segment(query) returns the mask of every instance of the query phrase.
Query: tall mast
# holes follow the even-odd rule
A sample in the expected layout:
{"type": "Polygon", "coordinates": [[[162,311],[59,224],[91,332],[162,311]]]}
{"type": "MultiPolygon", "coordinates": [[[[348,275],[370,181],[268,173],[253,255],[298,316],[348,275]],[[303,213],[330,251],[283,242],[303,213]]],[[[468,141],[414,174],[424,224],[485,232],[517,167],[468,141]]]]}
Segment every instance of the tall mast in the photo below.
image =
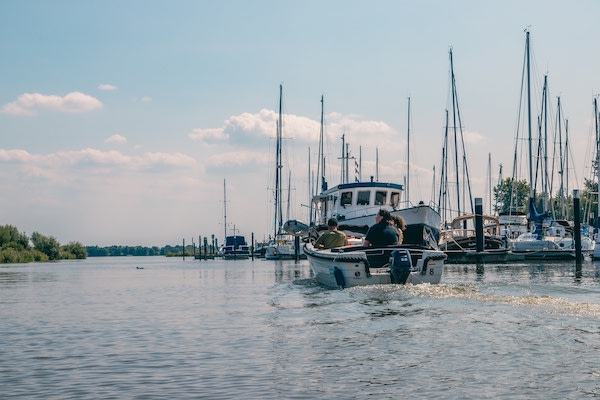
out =
{"type": "Polygon", "coordinates": [[[458,153],[458,143],[456,106],[455,83],[455,78],[453,68],[453,56],[452,49],[450,49],[449,54],[450,61],[451,81],[452,99],[453,121],[454,156],[455,160],[456,185],[457,205],[457,214],[458,216],[462,215],[461,211],[460,182],[459,176],[460,176],[459,168],[458,153]]]}
{"type": "Polygon", "coordinates": [[[274,232],[274,238],[277,236],[282,218],[282,207],[281,203],[282,189],[281,185],[282,163],[281,151],[282,137],[282,86],[280,83],[279,115],[277,123],[276,142],[276,165],[275,188],[274,232]]]}
{"type": "Polygon", "coordinates": [[[569,138],[568,123],[568,119],[565,119],[565,164],[566,170],[565,187],[565,207],[564,218],[570,221],[569,214],[568,200],[569,188],[569,138]]]}
{"type": "Polygon", "coordinates": [[[530,202],[534,201],[534,192],[533,169],[533,162],[532,139],[532,126],[531,103],[531,95],[530,72],[530,40],[529,38],[530,32],[526,30],[526,57],[527,79],[527,102],[528,122],[527,128],[528,128],[529,170],[530,196],[530,202]]]}
{"type": "Polygon", "coordinates": [[[559,161],[559,171],[558,171],[560,179],[560,188],[559,192],[561,197],[561,204],[560,202],[561,210],[561,214],[564,216],[566,206],[565,203],[565,199],[566,195],[564,181],[564,159],[562,141],[562,110],[560,96],[557,99],[557,109],[558,129],[559,161]]]}
{"type": "Polygon", "coordinates": [[[313,189],[312,183],[311,160],[310,149],[310,145],[308,148],[308,175],[307,173],[308,181],[308,202],[309,206],[308,219],[309,224],[312,225],[313,219],[313,214],[312,187],[313,189]]]}
{"type": "Polygon", "coordinates": [[[288,186],[287,199],[286,216],[286,220],[289,220],[290,218],[291,195],[291,171],[292,170],[288,171],[288,186]]]}
{"type": "MultiPolygon", "coordinates": [[[[598,113],[597,98],[594,98],[594,108],[595,130],[595,147],[596,154],[595,161],[597,184],[597,206],[596,221],[595,225],[597,228],[600,221],[600,133],[598,121],[599,116],[598,113]]],[[[597,236],[600,237],[600,232],[597,236]]]]}
{"type": "Polygon", "coordinates": [[[412,98],[408,97],[408,108],[407,115],[408,113],[407,122],[407,158],[406,191],[406,196],[407,204],[410,205],[410,123],[411,99],[412,98]]]}
{"type": "Polygon", "coordinates": [[[227,209],[226,202],[227,204],[226,195],[226,181],[224,178],[224,186],[223,184],[224,192],[224,240],[226,240],[227,234],[227,209]]]}
{"type": "Polygon", "coordinates": [[[324,147],[324,94],[321,97],[321,116],[320,125],[319,144],[317,162],[317,174],[316,172],[317,179],[315,193],[316,194],[322,191],[326,190],[325,183],[325,170],[324,147]]]}
{"type": "MultiPolygon", "coordinates": [[[[542,178],[542,185],[544,197],[544,210],[548,210],[550,208],[548,203],[549,201],[550,185],[550,181],[548,173],[549,168],[548,165],[548,121],[547,123],[548,115],[548,91],[547,74],[544,77],[544,85],[542,97],[543,117],[543,123],[544,131],[543,140],[540,136],[540,143],[543,150],[543,168],[541,176],[542,178]]],[[[560,125],[560,97],[559,100],[559,116],[558,120],[560,125]]]]}

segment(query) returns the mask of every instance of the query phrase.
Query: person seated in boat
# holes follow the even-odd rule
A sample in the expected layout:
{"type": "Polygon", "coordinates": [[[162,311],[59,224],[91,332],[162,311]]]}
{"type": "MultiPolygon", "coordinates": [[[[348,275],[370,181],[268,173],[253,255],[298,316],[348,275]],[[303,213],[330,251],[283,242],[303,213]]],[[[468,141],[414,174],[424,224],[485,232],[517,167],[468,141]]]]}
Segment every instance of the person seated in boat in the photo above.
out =
{"type": "Polygon", "coordinates": [[[381,208],[375,216],[376,224],[372,225],[368,230],[363,244],[368,247],[383,247],[393,245],[397,245],[399,241],[399,235],[398,230],[392,224],[392,215],[388,210],[381,208]]]}
{"type": "Polygon", "coordinates": [[[319,237],[315,243],[315,248],[322,249],[327,249],[331,248],[344,246],[348,245],[348,241],[345,233],[338,230],[338,221],[334,218],[330,218],[327,223],[328,227],[328,231],[324,233],[319,237]]]}
{"type": "Polygon", "coordinates": [[[398,241],[398,245],[403,243],[403,232],[406,228],[404,219],[400,216],[392,216],[392,217],[391,221],[393,226],[398,230],[399,237],[398,241]]]}

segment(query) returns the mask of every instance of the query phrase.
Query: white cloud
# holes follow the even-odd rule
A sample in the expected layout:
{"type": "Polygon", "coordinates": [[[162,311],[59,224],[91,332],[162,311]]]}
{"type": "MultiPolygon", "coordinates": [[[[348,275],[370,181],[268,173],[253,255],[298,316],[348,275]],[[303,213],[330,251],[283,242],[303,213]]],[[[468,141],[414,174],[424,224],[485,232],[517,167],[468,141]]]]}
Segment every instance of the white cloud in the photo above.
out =
{"type": "Polygon", "coordinates": [[[117,86],[116,86],[109,84],[101,84],[99,85],[98,85],[97,89],[104,91],[114,91],[118,89],[117,86]]]}
{"type": "MultiPolygon", "coordinates": [[[[223,126],[219,128],[195,129],[187,135],[190,139],[212,144],[228,142],[233,145],[252,146],[264,146],[264,141],[258,139],[274,138],[276,134],[278,114],[271,110],[263,109],[256,113],[243,113],[225,120],[223,126]]],[[[346,133],[356,145],[365,144],[373,145],[373,137],[379,137],[378,142],[384,143],[391,138],[397,137],[398,133],[386,123],[379,121],[362,120],[357,116],[332,113],[326,117],[327,124],[325,131],[330,140],[338,141],[342,134],[346,133]]],[[[283,118],[283,137],[287,139],[293,139],[297,142],[312,145],[317,145],[320,129],[320,121],[293,114],[285,114],[283,118]]]]}
{"type": "Polygon", "coordinates": [[[87,112],[102,108],[102,104],[98,99],[80,92],[71,92],[63,97],[52,95],[46,95],[38,93],[26,93],[19,96],[15,101],[5,104],[2,109],[2,113],[17,115],[35,115],[37,110],[48,110],[60,112],[75,113],[80,113],[87,112]]]}
{"type": "Polygon", "coordinates": [[[127,138],[121,135],[117,134],[111,136],[104,141],[107,143],[111,143],[122,144],[127,142],[127,138]]]}
{"type": "Polygon", "coordinates": [[[147,103],[152,101],[152,97],[148,96],[144,96],[141,98],[141,102],[146,103],[147,103]]]}
{"type": "Polygon", "coordinates": [[[229,135],[225,133],[224,128],[210,128],[208,129],[194,129],[191,133],[187,134],[190,139],[195,140],[206,142],[208,143],[225,142],[229,139],[229,135]]]}
{"type": "Polygon", "coordinates": [[[108,167],[107,172],[114,173],[121,171],[163,170],[174,169],[190,169],[198,167],[195,159],[182,153],[172,153],[148,152],[138,156],[130,156],[117,151],[105,151],[89,148],[73,151],[62,151],[45,154],[32,154],[24,150],[10,150],[0,149],[0,163],[21,164],[31,168],[62,170],[77,167],[73,172],[82,170],[86,168],[108,167]]]}
{"type": "Polygon", "coordinates": [[[257,166],[266,166],[269,160],[269,156],[264,152],[240,151],[235,151],[233,152],[221,153],[210,156],[206,161],[207,170],[222,173],[231,171],[240,173],[247,172],[255,172],[257,166]]]}
{"type": "Polygon", "coordinates": [[[485,136],[478,132],[472,131],[463,131],[463,135],[464,137],[465,143],[470,144],[478,144],[483,142],[487,139],[486,138],[485,136]]]}

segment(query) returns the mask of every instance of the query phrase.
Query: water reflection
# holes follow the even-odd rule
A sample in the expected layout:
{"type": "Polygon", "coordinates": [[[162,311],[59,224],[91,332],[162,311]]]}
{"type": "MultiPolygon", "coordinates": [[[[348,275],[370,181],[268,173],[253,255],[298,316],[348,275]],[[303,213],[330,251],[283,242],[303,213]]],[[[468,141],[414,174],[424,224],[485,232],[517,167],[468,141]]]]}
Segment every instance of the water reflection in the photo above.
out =
{"type": "Polygon", "coordinates": [[[22,272],[10,271],[6,271],[0,270],[0,285],[5,286],[9,286],[30,281],[27,273],[22,272]]]}
{"type": "Polygon", "coordinates": [[[272,262],[274,269],[275,283],[283,283],[293,281],[300,279],[305,279],[313,277],[312,271],[309,266],[306,260],[295,261],[293,260],[288,261],[286,260],[265,260],[265,262],[272,262]]]}

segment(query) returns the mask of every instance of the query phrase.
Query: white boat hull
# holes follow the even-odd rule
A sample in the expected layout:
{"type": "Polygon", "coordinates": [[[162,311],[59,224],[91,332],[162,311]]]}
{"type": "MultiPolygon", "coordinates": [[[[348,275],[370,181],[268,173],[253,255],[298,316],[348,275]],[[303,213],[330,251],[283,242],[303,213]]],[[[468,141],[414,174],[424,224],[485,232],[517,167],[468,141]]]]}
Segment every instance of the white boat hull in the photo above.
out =
{"type": "Polygon", "coordinates": [[[443,272],[444,262],[446,256],[442,251],[405,248],[401,246],[382,249],[365,248],[361,246],[349,246],[341,248],[325,250],[316,250],[310,243],[305,245],[304,251],[317,280],[321,285],[332,288],[399,283],[403,284],[440,283],[443,272]],[[390,253],[397,249],[410,253],[410,272],[404,282],[395,282],[388,263],[385,263],[386,256],[389,260],[390,253]],[[376,258],[383,261],[383,265],[372,262],[376,258]]]}

